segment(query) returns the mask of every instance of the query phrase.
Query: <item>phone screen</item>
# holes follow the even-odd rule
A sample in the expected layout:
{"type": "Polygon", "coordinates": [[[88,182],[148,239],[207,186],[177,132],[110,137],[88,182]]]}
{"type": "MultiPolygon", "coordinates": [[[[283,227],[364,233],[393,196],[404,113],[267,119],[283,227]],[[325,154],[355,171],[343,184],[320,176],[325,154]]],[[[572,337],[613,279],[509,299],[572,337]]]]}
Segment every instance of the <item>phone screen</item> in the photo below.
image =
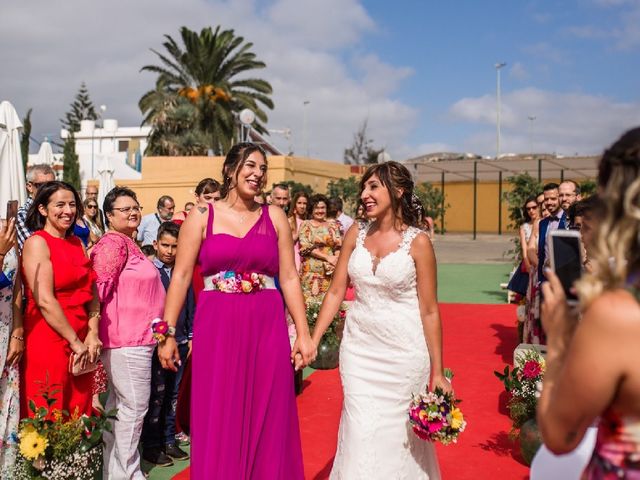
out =
{"type": "Polygon", "coordinates": [[[580,278],[582,271],[582,262],[580,242],[579,237],[561,236],[552,236],[555,273],[558,277],[562,285],[568,300],[577,301],[577,296],[571,290],[575,282],[580,278]]]}
{"type": "Polygon", "coordinates": [[[9,220],[16,217],[17,215],[18,205],[18,201],[16,200],[9,200],[7,203],[7,220],[9,220]]]}

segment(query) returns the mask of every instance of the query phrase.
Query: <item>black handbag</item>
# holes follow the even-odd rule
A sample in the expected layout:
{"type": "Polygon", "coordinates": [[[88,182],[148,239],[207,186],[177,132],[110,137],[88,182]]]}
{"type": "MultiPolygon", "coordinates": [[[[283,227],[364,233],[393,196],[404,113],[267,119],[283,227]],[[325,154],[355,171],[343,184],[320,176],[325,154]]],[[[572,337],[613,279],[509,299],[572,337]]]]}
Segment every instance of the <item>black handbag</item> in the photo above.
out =
{"type": "Polygon", "coordinates": [[[512,276],[508,284],[507,289],[511,291],[519,294],[525,296],[527,292],[529,285],[529,273],[524,271],[523,270],[523,263],[522,261],[512,276]]]}

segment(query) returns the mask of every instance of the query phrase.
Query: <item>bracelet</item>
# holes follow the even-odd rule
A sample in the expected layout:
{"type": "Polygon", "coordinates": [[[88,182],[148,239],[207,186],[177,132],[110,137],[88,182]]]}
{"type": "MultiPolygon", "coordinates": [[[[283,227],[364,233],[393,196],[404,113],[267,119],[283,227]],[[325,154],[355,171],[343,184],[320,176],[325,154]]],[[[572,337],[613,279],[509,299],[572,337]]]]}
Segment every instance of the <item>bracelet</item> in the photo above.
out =
{"type": "Polygon", "coordinates": [[[167,337],[171,336],[175,336],[176,327],[169,326],[167,322],[161,319],[157,318],[152,321],[151,325],[151,329],[153,337],[159,344],[165,341],[167,337]]]}
{"type": "Polygon", "coordinates": [[[23,336],[19,336],[15,335],[12,334],[10,337],[17,340],[24,342],[24,338],[23,336]]]}

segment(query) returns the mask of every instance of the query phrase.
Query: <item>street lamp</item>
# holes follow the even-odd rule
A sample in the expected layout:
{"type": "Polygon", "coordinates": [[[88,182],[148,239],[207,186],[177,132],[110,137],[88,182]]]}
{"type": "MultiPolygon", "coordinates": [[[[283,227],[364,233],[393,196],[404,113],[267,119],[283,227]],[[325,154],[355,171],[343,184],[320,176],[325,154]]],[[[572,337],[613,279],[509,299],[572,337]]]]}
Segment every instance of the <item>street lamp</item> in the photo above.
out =
{"type": "Polygon", "coordinates": [[[536,116],[531,115],[527,117],[530,123],[529,136],[530,149],[530,153],[533,154],[533,129],[534,121],[536,120],[536,116]]]}
{"type": "Polygon", "coordinates": [[[245,108],[240,112],[239,117],[241,124],[241,137],[243,142],[246,142],[250,140],[250,133],[252,124],[255,119],[255,114],[251,109],[245,108]]]}
{"type": "Polygon", "coordinates": [[[303,101],[303,130],[304,148],[306,153],[306,157],[309,157],[308,134],[307,129],[307,107],[310,103],[309,99],[305,101],[303,101]]]}
{"type": "Polygon", "coordinates": [[[497,133],[496,144],[496,161],[500,156],[500,148],[501,134],[500,127],[501,101],[500,74],[500,70],[508,64],[505,62],[501,62],[494,65],[497,74],[496,81],[496,95],[497,99],[496,122],[497,133]]]}

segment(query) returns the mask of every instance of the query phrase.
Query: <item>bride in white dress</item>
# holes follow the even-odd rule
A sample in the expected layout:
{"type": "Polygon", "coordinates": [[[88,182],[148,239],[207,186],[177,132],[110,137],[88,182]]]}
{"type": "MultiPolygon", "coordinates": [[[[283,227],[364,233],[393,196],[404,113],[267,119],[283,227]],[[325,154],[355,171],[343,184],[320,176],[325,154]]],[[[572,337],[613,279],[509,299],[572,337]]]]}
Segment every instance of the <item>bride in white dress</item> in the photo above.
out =
{"type": "Polygon", "coordinates": [[[371,166],[361,180],[361,198],[370,224],[354,224],[347,232],[330,288],[325,297],[313,336],[316,345],[340,306],[350,278],[355,287],[356,297],[348,312],[340,352],[340,371],[344,394],[336,454],[331,475],[332,480],[385,479],[440,479],[440,474],[433,444],[420,439],[412,432],[407,413],[412,393],[424,391],[430,381],[431,388],[438,386],[448,391],[452,388],[443,375],[441,325],[436,292],[436,260],[429,237],[415,226],[419,223],[419,200],[413,194],[413,182],[408,170],[396,161],[371,166]]]}

